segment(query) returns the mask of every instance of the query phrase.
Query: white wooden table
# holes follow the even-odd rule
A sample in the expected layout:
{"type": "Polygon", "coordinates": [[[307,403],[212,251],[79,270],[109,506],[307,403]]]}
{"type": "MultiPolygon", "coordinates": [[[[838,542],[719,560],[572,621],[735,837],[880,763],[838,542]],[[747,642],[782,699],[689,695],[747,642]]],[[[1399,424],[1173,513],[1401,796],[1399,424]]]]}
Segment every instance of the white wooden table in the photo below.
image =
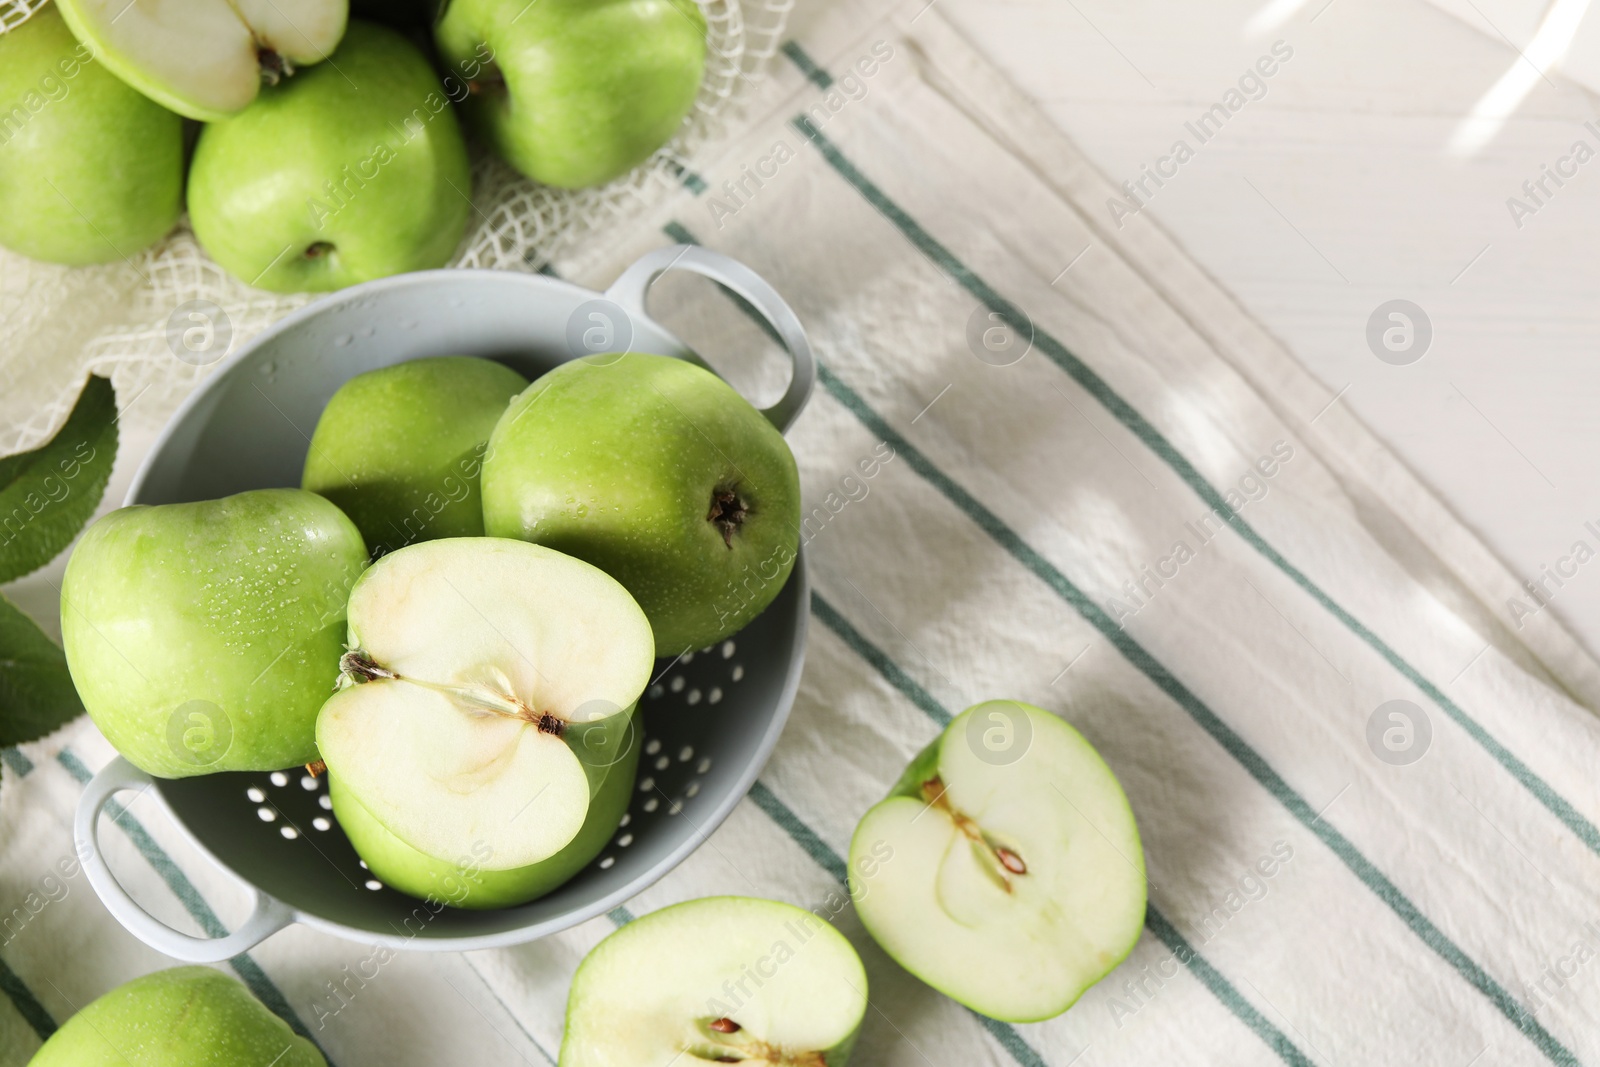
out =
{"type": "MultiPolygon", "coordinates": [[[[1557,567],[1573,576],[1545,583],[1552,610],[1600,654],[1600,534],[1600,465],[1600,120],[1596,95],[1556,72],[1539,79],[1521,106],[1486,145],[1466,159],[1446,150],[1459,122],[1519,57],[1506,37],[1523,41],[1538,19],[1511,20],[1490,0],[1464,5],[1479,17],[1476,28],[1421,0],[1134,0],[936,0],[941,13],[960,27],[1115,181],[1136,179],[1181,137],[1197,150],[1147,201],[1148,215],[1175,237],[1416,471],[1525,580],[1557,567]],[[1366,342],[1368,319],[1379,306],[1395,298],[1415,302],[1431,321],[1433,340],[1422,358],[1403,366],[1380,361],[1366,342]],[[1280,39],[1294,52],[1204,145],[1187,129],[1280,39]],[[1506,203],[1558,162],[1580,138],[1598,154],[1559,187],[1548,178],[1537,211],[1516,221],[1506,203]],[[1269,8],[1293,13],[1274,30],[1250,35],[1245,28],[1269,8]],[[1579,539],[1598,555],[1583,565],[1568,556],[1579,539]]],[[[1600,10],[1592,10],[1581,40],[1600,34],[1600,10]]]]}

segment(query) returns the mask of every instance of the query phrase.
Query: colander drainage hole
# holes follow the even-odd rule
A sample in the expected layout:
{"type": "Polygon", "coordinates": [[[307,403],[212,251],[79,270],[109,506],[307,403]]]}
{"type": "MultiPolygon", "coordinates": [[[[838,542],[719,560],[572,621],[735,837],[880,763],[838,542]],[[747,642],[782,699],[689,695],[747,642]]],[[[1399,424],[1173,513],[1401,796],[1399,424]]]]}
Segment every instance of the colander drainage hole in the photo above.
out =
{"type": "Polygon", "coordinates": [[[268,807],[264,806],[258,808],[257,813],[262,822],[274,822],[277,816],[275,811],[268,807]]]}
{"type": "Polygon", "coordinates": [[[648,755],[654,755],[660,751],[662,745],[660,739],[652,739],[645,745],[645,753],[648,755]]]}
{"type": "Polygon", "coordinates": [[[607,856],[600,861],[598,865],[600,869],[608,869],[615,864],[615,858],[611,856],[607,856]]]}
{"type": "Polygon", "coordinates": [[[659,699],[666,691],[664,687],[659,684],[655,684],[649,687],[648,696],[651,699],[659,699]]]}
{"type": "Polygon", "coordinates": [[[624,813],[619,822],[619,828],[628,826],[631,821],[631,813],[624,813]]]}
{"type": "Polygon", "coordinates": [[[659,803],[658,799],[654,797],[650,797],[643,805],[643,810],[648,813],[654,812],[659,807],[659,803]]]}
{"type": "Polygon", "coordinates": [[[671,761],[669,757],[665,756],[660,756],[656,761],[655,766],[657,770],[666,770],[670,765],[671,761]]]}
{"type": "Polygon", "coordinates": [[[318,805],[324,810],[331,810],[332,806],[331,797],[325,793],[318,796],[318,805]]]}
{"type": "Polygon", "coordinates": [[[696,688],[690,691],[687,696],[687,703],[692,706],[699,703],[703,695],[700,689],[696,688]]]}
{"type": "Polygon", "coordinates": [[[252,787],[246,790],[247,798],[253,803],[259,804],[264,801],[265,795],[263,791],[258,788],[252,787]]]}
{"type": "Polygon", "coordinates": [[[682,676],[676,676],[671,681],[669,687],[673,692],[680,692],[685,688],[686,682],[682,676]]]}
{"type": "Polygon", "coordinates": [[[681,662],[686,665],[692,663],[695,656],[693,650],[685,653],[681,656],[681,662]]]}
{"type": "Polygon", "coordinates": [[[647,776],[640,781],[638,786],[639,792],[649,793],[655,788],[655,781],[653,777],[647,776]]]}
{"type": "Polygon", "coordinates": [[[623,834],[617,841],[617,845],[620,847],[628,847],[633,841],[633,834],[623,834]]]}
{"type": "Polygon", "coordinates": [[[694,756],[694,749],[690,746],[684,746],[680,751],[678,756],[679,762],[688,762],[694,756]]]}
{"type": "Polygon", "coordinates": [[[744,668],[740,665],[735,665],[732,669],[730,676],[733,682],[737,682],[741,681],[744,675],[744,668]]]}
{"type": "Polygon", "coordinates": [[[315,829],[319,831],[328,831],[331,827],[331,822],[325,817],[318,816],[312,820],[312,824],[315,829]]]}
{"type": "Polygon", "coordinates": [[[703,757],[698,765],[696,769],[696,773],[702,775],[708,773],[712,765],[712,761],[710,757],[703,757]]]}
{"type": "Polygon", "coordinates": [[[714,705],[720,702],[723,696],[723,690],[719,687],[713,687],[710,691],[707,698],[709,703],[714,705]]]}
{"type": "Polygon", "coordinates": [[[283,837],[288,840],[293,840],[298,838],[299,834],[296,828],[286,825],[280,828],[280,832],[283,837]]]}
{"type": "Polygon", "coordinates": [[[687,786],[685,790],[685,798],[692,798],[697,795],[700,790],[700,784],[696,781],[691,781],[687,786]]]}
{"type": "Polygon", "coordinates": [[[368,879],[365,883],[365,887],[370,890],[375,891],[381,890],[383,886],[381,882],[375,879],[368,879]]]}
{"type": "Polygon", "coordinates": [[[318,787],[317,779],[309,775],[305,775],[300,780],[301,788],[307,791],[315,791],[318,787]]]}
{"type": "Polygon", "coordinates": [[[276,787],[282,787],[287,785],[288,781],[287,775],[281,772],[273,772],[270,776],[271,783],[276,787]]]}

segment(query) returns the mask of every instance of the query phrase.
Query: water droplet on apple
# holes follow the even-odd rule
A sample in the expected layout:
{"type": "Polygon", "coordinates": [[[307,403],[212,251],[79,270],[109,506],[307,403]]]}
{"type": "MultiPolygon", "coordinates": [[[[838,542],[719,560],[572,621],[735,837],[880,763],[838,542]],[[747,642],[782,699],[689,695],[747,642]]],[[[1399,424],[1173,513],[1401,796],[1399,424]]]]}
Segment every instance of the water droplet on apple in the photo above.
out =
{"type": "Polygon", "coordinates": [[[579,505],[576,509],[576,515],[581,518],[586,516],[588,512],[588,507],[585,505],[579,505]]]}

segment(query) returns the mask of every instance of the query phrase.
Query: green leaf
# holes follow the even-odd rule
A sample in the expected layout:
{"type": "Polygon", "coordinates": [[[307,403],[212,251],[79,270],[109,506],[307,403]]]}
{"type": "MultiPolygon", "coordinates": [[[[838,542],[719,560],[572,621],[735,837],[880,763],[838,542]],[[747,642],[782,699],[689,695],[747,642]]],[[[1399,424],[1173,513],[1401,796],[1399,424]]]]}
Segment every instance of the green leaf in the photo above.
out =
{"type": "Polygon", "coordinates": [[[31,619],[8,600],[0,595],[0,748],[35,740],[50,733],[81,713],[83,709],[68,670],[64,653],[31,619]]]}
{"type": "Polygon", "coordinates": [[[65,424],[52,440],[36,450],[0,458],[0,584],[8,583],[45,565],[67,547],[92,516],[106,490],[117,448],[116,396],[109,379],[91,375],[65,424]]]}

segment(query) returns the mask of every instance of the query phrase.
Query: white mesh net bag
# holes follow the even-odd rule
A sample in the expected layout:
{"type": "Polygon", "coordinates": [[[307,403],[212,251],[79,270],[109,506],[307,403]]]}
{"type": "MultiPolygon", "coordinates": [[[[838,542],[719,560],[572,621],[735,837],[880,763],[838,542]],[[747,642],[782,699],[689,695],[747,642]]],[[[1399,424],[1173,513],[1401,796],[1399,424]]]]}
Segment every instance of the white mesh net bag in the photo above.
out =
{"type": "MultiPolygon", "coordinates": [[[[0,249],[0,456],[32,448],[48,438],[66,417],[86,371],[112,377],[125,425],[148,427],[164,420],[178,401],[211,370],[220,354],[212,347],[203,366],[176,357],[168,335],[175,310],[192,301],[207,301],[224,311],[234,348],[280,317],[315,298],[309,295],[282,295],[253,290],[227,274],[202,253],[185,221],[163,240],[125,263],[75,269],[40,263],[0,249]]],[[[475,160],[473,190],[474,216],[452,266],[531,271],[566,252],[587,237],[627,223],[688,174],[685,161],[696,148],[720,136],[776,51],[793,0],[698,0],[708,24],[706,73],[694,107],[675,139],[634,172],[603,187],[570,192],[537,185],[486,153],[475,160]]],[[[18,26],[48,0],[0,0],[0,33],[18,26]]]]}

